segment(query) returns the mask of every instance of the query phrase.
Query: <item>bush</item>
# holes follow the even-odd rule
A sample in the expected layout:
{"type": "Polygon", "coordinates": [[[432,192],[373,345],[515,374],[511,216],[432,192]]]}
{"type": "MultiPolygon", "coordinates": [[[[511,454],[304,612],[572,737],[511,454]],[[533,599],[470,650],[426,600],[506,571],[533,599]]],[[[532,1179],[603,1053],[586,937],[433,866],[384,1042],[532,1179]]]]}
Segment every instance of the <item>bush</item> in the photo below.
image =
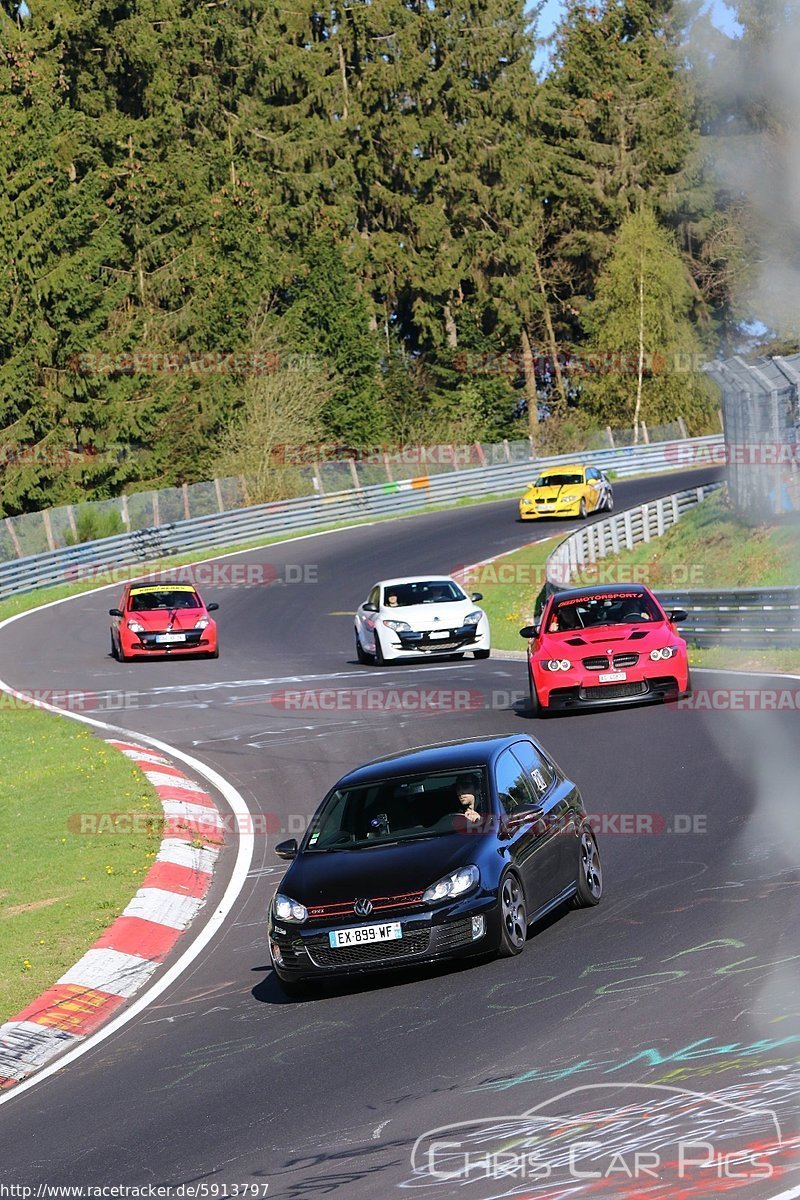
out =
{"type": "Polygon", "coordinates": [[[115,508],[100,510],[93,508],[86,508],[79,512],[76,522],[77,535],[69,532],[65,539],[67,545],[74,545],[122,534],[125,530],[120,512],[115,508]]]}

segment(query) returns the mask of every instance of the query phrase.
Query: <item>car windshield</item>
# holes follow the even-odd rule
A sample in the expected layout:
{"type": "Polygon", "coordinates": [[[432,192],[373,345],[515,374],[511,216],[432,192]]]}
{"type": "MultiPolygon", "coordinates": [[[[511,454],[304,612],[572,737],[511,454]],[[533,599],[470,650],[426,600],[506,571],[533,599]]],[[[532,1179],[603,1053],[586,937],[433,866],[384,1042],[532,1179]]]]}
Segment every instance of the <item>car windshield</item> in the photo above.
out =
{"type": "Polygon", "coordinates": [[[583,478],[581,474],[546,474],[539,477],[534,485],[536,487],[559,487],[569,485],[578,485],[583,482],[583,478]]]}
{"type": "Polygon", "coordinates": [[[129,611],[138,612],[160,610],[194,609],[203,607],[200,598],[193,589],[156,589],[144,591],[133,591],[130,596],[129,611]]]}
{"type": "Polygon", "coordinates": [[[597,594],[570,598],[555,602],[545,622],[545,631],[550,633],[571,631],[615,624],[642,623],[662,621],[663,617],[652,599],[645,592],[632,591],[621,593],[597,594]]]}
{"type": "Polygon", "coordinates": [[[337,850],[365,849],[382,845],[401,843],[464,831],[470,824],[463,815],[470,807],[481,816],[488,813],[484,772],[482,768],[421,774],[384,779],[367,785],[338,789],[330,795],[310,825],[303,848],[304,852],[315,853],[337,850]]]}
{"type": "Polygon", "coordinates": [[[384,604],[389,607],[405,607],[424,604],[445,603],[462,601],[466,599],[464,592],[451,580],[432,580],[428,581],[392,585],[384,588],[384,604]]]}

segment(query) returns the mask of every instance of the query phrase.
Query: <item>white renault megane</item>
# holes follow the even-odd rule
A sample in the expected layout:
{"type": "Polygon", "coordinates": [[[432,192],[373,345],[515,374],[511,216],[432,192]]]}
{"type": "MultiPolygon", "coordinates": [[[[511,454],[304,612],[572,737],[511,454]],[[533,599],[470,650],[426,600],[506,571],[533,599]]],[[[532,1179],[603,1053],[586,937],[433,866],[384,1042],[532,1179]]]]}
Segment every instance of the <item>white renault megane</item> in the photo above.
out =
{"type": "Polygon", "coordinates": [[[481,593],[466,594],[455,580],[449,576],[433,577],[420,576],[380,581],[373,586],[367,598],[355,613],[355,633],[356,651],[359,662],[385,663],[415,656],[460,657],[469,650],[476,658],[488,658],[490,654],[490,629],[486,613],[475,605],[482,597],[481,593]]]}

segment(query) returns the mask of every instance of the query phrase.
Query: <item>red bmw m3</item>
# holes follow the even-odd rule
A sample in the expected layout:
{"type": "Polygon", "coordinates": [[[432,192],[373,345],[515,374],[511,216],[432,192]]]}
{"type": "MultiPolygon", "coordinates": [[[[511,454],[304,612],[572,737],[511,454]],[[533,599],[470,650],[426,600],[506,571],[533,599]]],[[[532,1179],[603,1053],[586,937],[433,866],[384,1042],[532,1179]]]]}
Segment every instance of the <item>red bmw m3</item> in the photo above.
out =
{"type": "Polygon", "coordinates": [[[111,654],[119,661],[156,655],[173,655],[201,654],[215,658],[219,655],[216,623],[208,614],[219,609],[216,603],[205,605],[193,584],[164,582],[159,584],[135,583],[126,585],[118,608],[109,609],[109,615],[113,618],[111,626],[111,654]]]}
{"type": "Polygon", "coordinates": [[[528,667],[531,710],[537,714],[546,711],[671,698],[688,694],[690,686],[687,646],[674,627],[688,615],[682,609],[666,613],[650,589],[638,584],[588,587],[557,592],[549,597],[538,623],[521,629],[520,634],[529,640],[528,667]]]}

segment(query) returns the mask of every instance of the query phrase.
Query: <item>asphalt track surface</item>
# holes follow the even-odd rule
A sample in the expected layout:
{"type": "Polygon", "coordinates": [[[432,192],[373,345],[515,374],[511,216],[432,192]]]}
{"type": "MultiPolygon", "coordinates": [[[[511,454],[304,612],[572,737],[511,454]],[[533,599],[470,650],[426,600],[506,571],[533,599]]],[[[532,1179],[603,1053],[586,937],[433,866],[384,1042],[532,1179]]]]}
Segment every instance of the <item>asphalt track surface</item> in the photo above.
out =
{"type": "MultiPolygon", "coordinates": [[[[569,527],[514,522],[515,503],[506,501],[357,528],[249,552],[225,563],[269,564],[280,575],[310,580],[262,587],[205,586],[203,597],[220,601],[221,659],[118,664],[108,657],[107,611],[117,591],[101,591],[27,616],[0,632],[0,676],[19,690],[96,692],[99,718],[161,739],[211,764],[240,790],[254,814],[267,814],[268,836],[258,836],[250,875],[228,922],[179,980],[142,1013],[76,1062],[0,1107],[0,1183],[27,1185],[201,1185],[196,1195],[231,1195],[235,1185],[263,1185],[247,1194],[281,1198],[490,1197],[767,1197],[799,1194],[800,890],[797,808],[797,711],[728,711],[728,689],[797,688],[800,682],[704,673],[694,680],[717,708],[635,707],[535,721],[525,714],[525,664],[495,658],[372,668],[355,664],[351,614],[376,578],[446,571],[569,527]],[[332,985],[308,1002],[286,1001],[272,978],[264,936],[264,912],[282,872],[273,844],[302,825],[335,778],[361,761],[406,747],[479,734],[532,732],[581,786],[588,810],[606,820],[599,834],[607,892],[596,910],[558,912],[532,931],[524,954],[514,959],[418,970],[332,985]],[[351,697],[367,686],[388,696],[435,688],[440,709],[360,709],[358,699],[312,709],[287,707],[287,691],[351,697]],[[449,695],[467,689],[480,699],[470,711],[447,711],[449,695]],[[444,1125],[451,1150],[415,1140],[444,1125]]],[[[616,484],[618,509],[711,477],[702,471],[616,484]]],[[[225,861],[214,888],[225,887],[225,861]]]]}

